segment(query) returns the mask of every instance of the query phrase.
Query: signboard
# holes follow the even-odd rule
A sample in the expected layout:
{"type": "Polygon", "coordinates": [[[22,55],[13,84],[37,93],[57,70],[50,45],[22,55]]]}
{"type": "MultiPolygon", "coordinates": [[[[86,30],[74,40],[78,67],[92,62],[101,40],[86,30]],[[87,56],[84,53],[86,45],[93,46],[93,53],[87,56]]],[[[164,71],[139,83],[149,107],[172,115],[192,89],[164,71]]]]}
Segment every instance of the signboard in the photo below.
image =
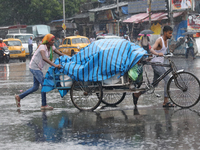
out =
{"type": "Polygon", "coordinates": [[[171,0],[172,4],[172,10],[178,10],[191,9],[192,8],[193,0],[171,0]]]}
{"type": "MultiPolygon", "coordinates": [[[[131,13],[137,13],[146,12],[147,10],[148,7],[149,9],[148,2],[147,0],[142,1],[144,0],[139,0],[141,1],[128,2],[128,11],[129,15],[131,13]]],[[[166,8],[166,4],[165,0],[152,0],[151,7],[151,11],[164,11],[168,8],[166,8]]]]}
{"type": "Polygon", "coordinates": [[[68,23],[68,22],[65,23],[65,26],[63,26],[63,23],[61,24],[60,22],[56,22],[56,23],[54,23],[54,25],[56,28],[61,28],[62,27],[63,29],[65,28],[66,29],[65,27],[67,27],[68,29],[74,29],[77,28],[77,26],[76,23],[68,23]],[[64,27],[64,28],[63,27],[64,27]]]}
{"type": "Polygon", "coordinates": [[[108,11],[103,11],[99,12],[98,16],[98,20],[113,20],[114,19],[113,14],[111,10],[106,10],[108,11]]]}
{"type": "Polygon", "coordinates": [[[187,23],[188,25],[188,30],[199,30],[200,33],[200,15],[190,15],[189,14],[187,23]]]}
{"type": "Polygon", "coordinates": [[[89,21],[94,22],[95,22],[95,13],[93,12],[89,12],[89,21]]]}
{"type": "Polygon", "coordinates": [[[65,31],[66,30],[66,26],[63,22],[62,27],[65,31]]]}

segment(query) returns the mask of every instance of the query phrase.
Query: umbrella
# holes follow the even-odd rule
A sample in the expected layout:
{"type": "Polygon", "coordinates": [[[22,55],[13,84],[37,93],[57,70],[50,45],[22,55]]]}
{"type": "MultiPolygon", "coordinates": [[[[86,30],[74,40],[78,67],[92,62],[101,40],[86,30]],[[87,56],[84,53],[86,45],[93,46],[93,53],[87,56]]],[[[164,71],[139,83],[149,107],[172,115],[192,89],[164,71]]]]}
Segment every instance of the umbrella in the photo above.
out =
{"type": "MultiPolygon", "coordinates": [[[[144,36],[144,34],[137,34],[140,36],[144,36]]],[[[147,34],[147,36],[150,36],[150,34],[147,34]]]]}
{"type": "Polygon", "coordinates": [[[151,34],[155,33],[151,30],[144,30],[139,33],[141,34],[151,34]]]}
{"type": "Polygon", "coordinates": [[[41,34],[43,35],[39,35],[32,40],[36,41],[42,39],[45,35],[46,34],[41,34]]]}
{"type": "Polygon", "coordinates": [[[197,33],[195,32],[186,32],[181,35],[192,35],[197,33]]]}

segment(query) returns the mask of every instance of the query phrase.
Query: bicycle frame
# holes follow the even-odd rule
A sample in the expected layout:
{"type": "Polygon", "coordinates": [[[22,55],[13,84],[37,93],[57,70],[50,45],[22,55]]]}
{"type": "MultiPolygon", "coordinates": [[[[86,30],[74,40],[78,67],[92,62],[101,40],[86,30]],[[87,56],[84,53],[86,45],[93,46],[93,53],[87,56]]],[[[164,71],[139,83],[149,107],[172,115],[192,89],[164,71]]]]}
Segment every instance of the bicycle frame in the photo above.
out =
{"type": "MultiPolygon", "coordinates": [[[[159,78],[152,83],[151,84],[149,83],[147,83],[154,87],[163,79],[171,72],[173,71],[173,69],[170,62],[170,64],[165,64],[157,63],[149,62],[145,64],[148,65],[152,65],[166,67],[170,67],[166,72],[162,74],[159,78]]],[[[149,82],[149,80],[145,69],[146,76],[148,81],[149,82]]]]}
{"type": "Polygon", "coordinates": [[[174,70],[171,68],[169,69],[156,80],[152,83],[153,88],[154,87],[163,79],[171,72],[174,70]]]}
{"type": "Polygon", "coordinates": [[[148,84],[154,87],[163,79],[170,73],[172,72],[172,76],[174,76],[176,86],[180,89],[184,91],[185,90],[188,88],[185,86],[184,87],[179,84],[176,79],[176,76],[175,76],[178,71],[177,71],[176,67],[173,62],[174,61],[171,61],[168,57],[169,63],[169,64],[154,63],[150,62],[146,63],[148,65],[152,65],[166,67],[171,67],[156,80],[151,84],[149,83],[149,79],[148,79],[146,71],[145,71],[148,82],[148,84]]]}
{"type": "Polygon", "coordinates": [[[173,76],[176,72],[176,69],[174,65],[173,67],[173,63],[168,57],[169,63],[170,64],[164,64],[160,63],[148,62],[144,64],[148,65],[152,65],[165,67],[169,67],[170,68],[157,79],[152,83],[150,84],[146,71],[145,69],[145,71],[148,82],[148,84],[154,87],[163,79],[170,73],[172,72],[173,76]]]}

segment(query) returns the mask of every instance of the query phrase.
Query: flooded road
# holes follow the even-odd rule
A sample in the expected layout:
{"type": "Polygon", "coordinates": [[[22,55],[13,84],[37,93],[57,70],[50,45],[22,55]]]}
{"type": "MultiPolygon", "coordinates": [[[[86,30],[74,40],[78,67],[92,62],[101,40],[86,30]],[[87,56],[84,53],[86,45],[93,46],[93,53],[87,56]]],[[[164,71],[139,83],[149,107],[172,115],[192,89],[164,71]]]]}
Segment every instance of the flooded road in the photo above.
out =
{"type": "MultiPolygon", "coordinates": [[[[11,61],[10,64],[0,64],[0,97],[1,101],[0,106],[0,149],[4,150],[13,149],[17,149],[21,150],[26,149],[33,150],[37,149],[82,150],[104,150],[108,149],[115,150],[134,150],[152,150],[156,149],[161,150],[191,150],[195,150],[200,149],[200,114],[199,103],[191,109],[167,108],[162,108],[163,97],[157,97],[152,94],[144,94],[139,100],[138,109],[134,109],[131,95],[129,94],[125,97],[124,101],[116,107],[100,107],[93,112],[81,112],[76,108],[72,104],[69,93],[62,99],[56,89],[47,94],[47,101],[49,105],[54,107],[53,111],[40,111],[41,101],[41,96],[39,91],[28,96],[21,101],[21,109],[17,109],[14,98],[14,94],[19,94],[32,86],[32,76],[28,68],[29,60],[25,63],[21,63],[17,61],[11,61]]],[[[200,79],[200,57],[194,60],[182,58],[174,58],[176,64],[179,69],[184,69],[195,74],[200,79]]],[[[163,95],[163,81],[156,90],[158,94],[163,95]]],[[[152,79],[153,73],[149,72],[152,79]]]]}

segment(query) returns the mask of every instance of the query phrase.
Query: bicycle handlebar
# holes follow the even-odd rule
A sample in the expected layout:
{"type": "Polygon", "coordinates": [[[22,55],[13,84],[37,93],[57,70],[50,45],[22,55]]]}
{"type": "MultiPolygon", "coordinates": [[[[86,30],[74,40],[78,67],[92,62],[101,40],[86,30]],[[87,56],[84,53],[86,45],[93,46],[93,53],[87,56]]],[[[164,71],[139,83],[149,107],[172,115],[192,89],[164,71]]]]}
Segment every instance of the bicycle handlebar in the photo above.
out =
{"type": "Polygon", "coordinates": [[[173,57],[173,53],[168,53],[162,56],[164,57],[165,58],[173,57]]]}
{"type": "Polygon", "coordinates": [[[168,53],[162,56],[157,56],[153,55],[152,57],[152,54],[145,54],[143,55],[148,57],[144,58],[146,57],[143,57],[143,61],[149,62],[147,61],[149,61],[155,57],[161,57],[168,58],[173,57],[173,53],[168,53]]]}
{"type": "MultiPolygon", "coordinates": [[[[153,56],[156,57],[165,57],[166,58],[174,56],[173,55],[173,53],[168,53],[166,54],[162,55],[164,56],[153,56]]],[[[149,56],[147,57],[153,58],[152,55],[153,54],[144,54],[144,56],[149,56]]]]}

